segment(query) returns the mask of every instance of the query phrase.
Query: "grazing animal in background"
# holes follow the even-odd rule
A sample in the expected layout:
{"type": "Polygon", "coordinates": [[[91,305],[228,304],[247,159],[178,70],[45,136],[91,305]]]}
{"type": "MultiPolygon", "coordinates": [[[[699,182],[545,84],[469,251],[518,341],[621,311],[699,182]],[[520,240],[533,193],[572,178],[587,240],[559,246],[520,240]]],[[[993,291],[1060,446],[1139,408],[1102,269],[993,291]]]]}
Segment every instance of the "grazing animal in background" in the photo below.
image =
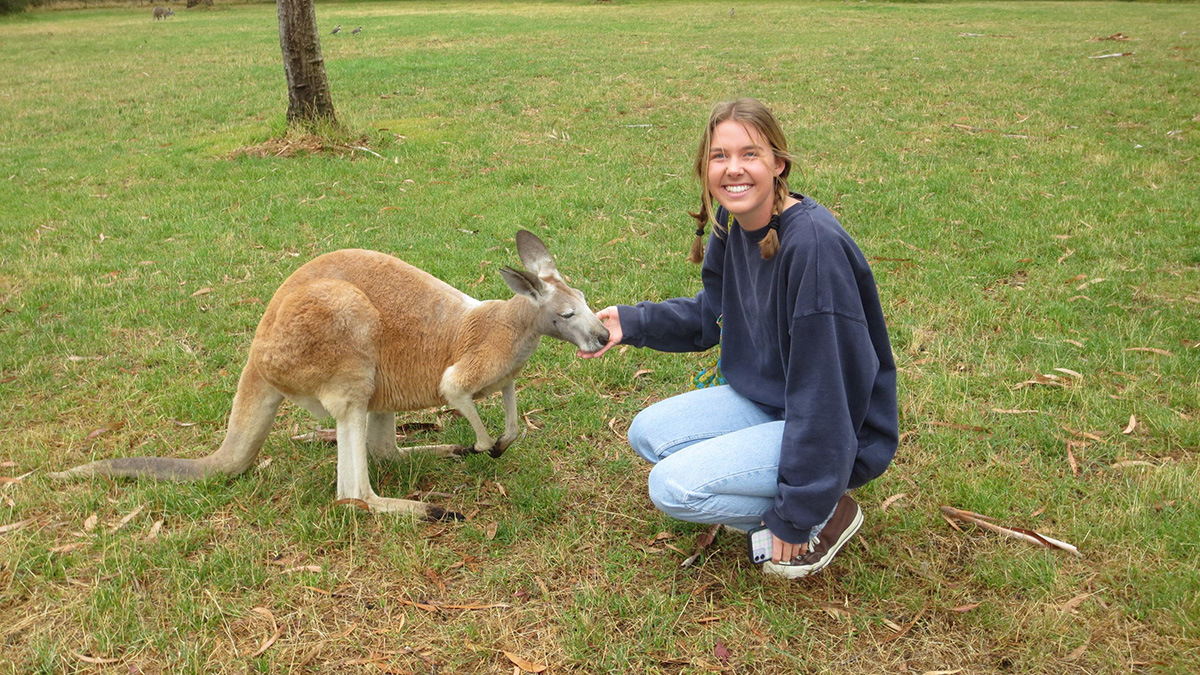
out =
{"type": "Polygon", "coordinates": [[[353,34],[358,34],[362,31],[362,27],[360,26],[355,28],[355,29],[350,32],[353,34]]]}
{"type": "Polygon", "coordinates": [[[175,14],[172,9],[156,6],[153,10],[153,20],[166,20],[166,18],[175,14]]]}
{"type": "Polygon", "coordinates": [[[341,29],[341,25],[337,25],[331,32],[331,35],[335,35],[339,33],[341,29]]]}
{"type": "Polygon", "coordinates": [[[591,353],[604,347],[610,333],[588,307],[582,293],[566,284],[540,238],[522,229],[516,236],[517,251],[526,270],[503,268],[500,273],[515,295],[509,300],[478,301],[428,273],[384,253],[356,249],[335,251],[318,257],[295,270],[273,295],[257,328],[236,390],[224,443],[211,455],[197,459],[138,457],[101,460],[49,475],[56,479],[98,475],[189,481],[216,475],[237,475],[252,467],[284,398],[318,416],[337,419],[337,499],[361,500],[372,511],[413,514],[430,520],[462,517],[458,514],[424,502],[379,497],[370,485],[368,459],[395,459],[421,449],[445,457],[484,452],[498,458],[520,434],[514,380],[545,335],[558,338],[591,353]],[[471,423],[476,437],[473,447],[450,444],[397,448],[396,411],[417,410],[446,404],[453,406],[471,423]],[[483,426],[473,399],[501,390],[505,414],[504,434],[494,440],[483,426]]]}

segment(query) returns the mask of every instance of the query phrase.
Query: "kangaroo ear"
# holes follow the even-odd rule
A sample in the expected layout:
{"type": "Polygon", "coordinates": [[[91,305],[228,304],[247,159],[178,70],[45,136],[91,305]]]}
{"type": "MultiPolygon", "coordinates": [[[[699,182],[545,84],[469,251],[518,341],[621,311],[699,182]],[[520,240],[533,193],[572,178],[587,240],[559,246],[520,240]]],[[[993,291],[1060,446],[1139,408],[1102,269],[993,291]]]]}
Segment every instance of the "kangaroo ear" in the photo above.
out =
{"type": "Polygon", "coordinates": [[[534,234],[525,230],[519,230],[516,234],[516,241],[518,253],[525,268],[536,275],[550,274],[556,271],[556,265],[542,241],[534,234]]]}
{"type": "Polygon", "coordinates": [[[510,267],[503,267],[500,271],[506,283],[514,293],[525,296],[532,300],[537,301],[544,296],[546,289],[546,284],[535,274],[522,270],[517,270],[510,267]]]}

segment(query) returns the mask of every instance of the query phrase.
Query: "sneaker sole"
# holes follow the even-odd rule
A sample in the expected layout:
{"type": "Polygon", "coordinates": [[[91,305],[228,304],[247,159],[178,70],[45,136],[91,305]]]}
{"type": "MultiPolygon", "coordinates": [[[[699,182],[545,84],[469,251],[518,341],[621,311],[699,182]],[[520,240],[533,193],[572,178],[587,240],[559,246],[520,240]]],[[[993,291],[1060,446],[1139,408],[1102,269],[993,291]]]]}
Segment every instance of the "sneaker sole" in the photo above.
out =
{"type": "Polygon", "coordinates": [[[841,538],[820,562],[810,567],[802,566],[779,565],[769,561],[763,563],[763,572],[767,574],[791,579],[800,578],[814,574],[824,569],[851,538],[857,533],[864,521],[863,510],[859,508],[854,519],[844,532],[841,538]]]}

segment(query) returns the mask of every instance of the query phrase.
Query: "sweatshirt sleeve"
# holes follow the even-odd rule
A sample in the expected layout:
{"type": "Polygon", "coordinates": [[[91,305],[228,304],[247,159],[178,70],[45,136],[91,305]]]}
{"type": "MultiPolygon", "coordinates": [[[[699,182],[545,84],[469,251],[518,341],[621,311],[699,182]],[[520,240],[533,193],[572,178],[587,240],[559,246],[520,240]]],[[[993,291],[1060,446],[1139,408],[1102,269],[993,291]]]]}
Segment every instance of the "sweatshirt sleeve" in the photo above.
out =
{"type": "Polygon", "coordinates": [[[702,269],[702,290],[693,297],[682,297],[659,302],[641,302],[635,305],[617,305],[623,334],[622,343],[637,347],[646,347],[665,352],[703,351],[716,345],[720,339],[720,307],[723,284],[724,241],[715,235],[710,235],[702,269]]]}
{"type": "Polygon", "coordinates": [[[823,312],[792,318],[790,364],[787,372],[785,419],[778,479],[779,494],[764,519],[772,533],[791,544],[808,541],[811,530],[829,515],[850,481],[859,450],[858,432],[868,412],[880,363],[864,321],[831,312],[823,312]]]}

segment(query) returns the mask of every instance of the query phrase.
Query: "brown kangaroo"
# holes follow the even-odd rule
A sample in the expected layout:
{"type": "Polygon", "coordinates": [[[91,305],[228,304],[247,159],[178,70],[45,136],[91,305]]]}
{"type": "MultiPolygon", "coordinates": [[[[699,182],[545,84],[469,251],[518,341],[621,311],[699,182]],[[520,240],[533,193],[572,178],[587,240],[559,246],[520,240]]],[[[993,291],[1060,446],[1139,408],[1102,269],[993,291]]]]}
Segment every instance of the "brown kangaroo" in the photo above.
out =
{"type": "Polygon", "coordinates": [[[277,290],[258,325],[237,389],[224,442],[212,455],[197,459],[142,457],[99,460],[49,475],[58,479],[96,475],[190,481],[214,475],[237,475],[251,467],[285,397],[317,416],[337,419],[337,499],[362,500],[372,511],[414,514],[428,519],[461,518],[458,514],[424,502],[378,497],[370,483],[367,458],[396,459],[412,451],[427,450],[444,457],[484,451],[498,458],[519,434],[514,380],[545,335],[573,343],[586,353],[601,349],[609,333],[588,307],[582,293],[566,284],[540,238],[523,229],[516,234],[517,250],[526,271],[504,267],[500,273],[515,294],[510,300],[478,301],[433,276],[394,257],[367,250],[341,250],[323,255],[298,268],[277,290]],[[477,437],[473,446],[437,445],[396,448],[396,412],[446,405],[454,406],[471,424],[477,437]],[[504,433],[494,441],[482,424],[473,399],[501,390],[505,412],[504,433]]]}

